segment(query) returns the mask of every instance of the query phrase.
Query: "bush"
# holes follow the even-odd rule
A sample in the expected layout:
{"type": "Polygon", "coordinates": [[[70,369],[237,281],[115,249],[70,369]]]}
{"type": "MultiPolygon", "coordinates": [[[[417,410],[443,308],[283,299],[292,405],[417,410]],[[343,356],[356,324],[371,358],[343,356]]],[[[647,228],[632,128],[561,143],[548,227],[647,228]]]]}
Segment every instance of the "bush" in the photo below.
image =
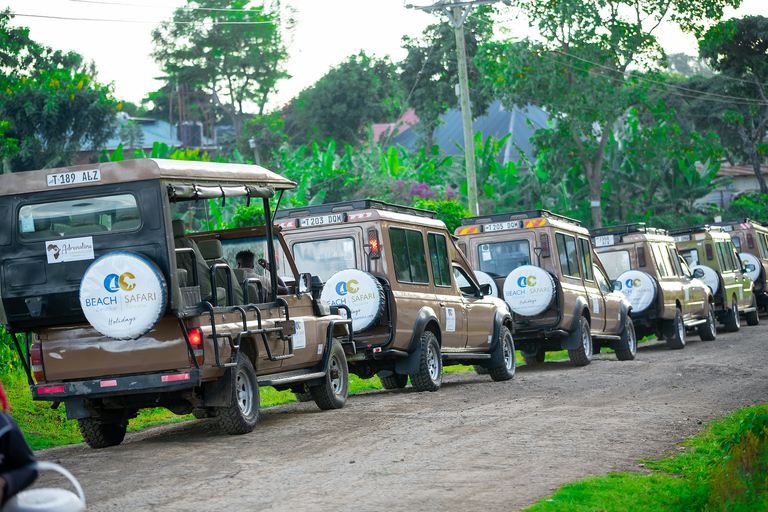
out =
{"type": "Polygon", "coordinates": [[[754,219],[760,221],[764,221],[768,220],[768,194],[762,194],[756,193],[754,194],[741,196],[735,200],[727,210],[724,218],[725,220],[745,218],[754,219]]]}

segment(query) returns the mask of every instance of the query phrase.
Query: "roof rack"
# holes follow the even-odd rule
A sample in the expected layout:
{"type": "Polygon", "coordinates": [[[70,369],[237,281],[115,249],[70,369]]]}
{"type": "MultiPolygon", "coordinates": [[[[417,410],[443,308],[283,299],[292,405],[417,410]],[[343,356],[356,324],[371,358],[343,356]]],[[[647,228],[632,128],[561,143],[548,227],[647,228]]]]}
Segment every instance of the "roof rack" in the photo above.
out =
{"type": "Polygon", "coordinates": [[[581,222],[575,219],[556,214],[544,209],[532,210],[482,216],[478,216],[461,219],[462,226],[478,224],[484,224],[494,222],[500,222],[512,220],[540,218],[546,218],[572,224],[576,226],[581,226],[581,222]]]}
{"type": "Polygon", "coordinates": [[[738,224],[753,223],[757,223],[753,220],[748,218],[743,218],[739,219],[735,219],[726,221],[716,222],[712,223],[712,225],[720,226],[738,224]]]}
{"type": "Polygon", "coordinates": [[[669,235],[674,235],[692,233],[699,231],[722,231],[719,225],[702,224],[688,227],[671,229],[668,232],[669,235]]]}
{"type": "Polygon", "coordinates": [[[275,219],[286,218],[293,218],[319,214],[347,212],[358,210],[371,209],[414,215],[426,218],[434,219],[438,218],[436,212],[417,208],[393,204],[370,199],[352,201],[326,204],[311,206],[282,209],[275,212],[275,219]]]}
{"type": "Polygon", "coordinates": [[[613,234],[620,235],[636,232],[661,235],[668,235],[667,230],[659,228],[647,227],[645,223],[639,222],[640,223],[635,223],[590,229],[590,236],[600,236],[613,234]]]}

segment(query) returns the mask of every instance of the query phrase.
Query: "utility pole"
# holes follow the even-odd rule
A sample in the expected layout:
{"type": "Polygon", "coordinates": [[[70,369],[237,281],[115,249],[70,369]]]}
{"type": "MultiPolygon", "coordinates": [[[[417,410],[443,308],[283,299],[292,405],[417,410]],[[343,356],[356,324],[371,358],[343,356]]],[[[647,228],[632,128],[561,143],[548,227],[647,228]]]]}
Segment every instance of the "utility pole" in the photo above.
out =
{"type": "Polygon", "coordinates": [[[428,12],[439,10],[443,11],[454,26],[457,49],[459,84],[460,106],[462,114],[468,200],[469,209],[475,216],[480,214],[479,208],[476,173],[474,140],[472,130],[472,119],[468,80],[465,40],[463,26],[473,6],[491,4],[502,1],[509,6],[509,0],[480,0],[448,2],[441,0],[430,6],[415,6],[411,4],[406,5],[406,8],[413,8],[428,12]]]}

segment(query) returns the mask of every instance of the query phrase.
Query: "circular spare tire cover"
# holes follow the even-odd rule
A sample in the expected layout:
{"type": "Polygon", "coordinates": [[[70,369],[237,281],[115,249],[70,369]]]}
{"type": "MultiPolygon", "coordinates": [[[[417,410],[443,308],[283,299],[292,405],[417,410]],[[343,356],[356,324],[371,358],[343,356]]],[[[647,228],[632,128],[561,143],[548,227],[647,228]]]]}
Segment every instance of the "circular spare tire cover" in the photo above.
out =
{"type": "Polygon", "coordinates": [[[621,292],[625,295],[632,305],[632,313],[638,313],[644,311],[652,305],[657,295],[657,287],[656,280],[646,272],[635,270],[624,271],[617,279],[622,285],[621,292]]]}
{"type": "Polygon", "coordinates": [[[747,274],[753,281],[757,281],[760,275],[761,263],[758,258],[754,254],[743,252],[738,254],[743,265],[752,264],[756,268],[751,272],[747,272],[747,274]]]}
{"type": "Polygon", "coordinates": [[[539,267],[531,265],[523,265],[511,271],[505,280],[503,287],[504,299],[512,311],[522,316],[535,316],[544,312],[551,303],[555,295],[556,289],[555,283],[550,273],[539,267]]]}
{"type": "Polygon", "coordinates": [[[385,295],[381,285],[377,279],[369,273],[355,269],[347,269],[338,272],[330,277],[324,286],[321,297],[331,305],[345,305],[350,308],[352,316],[352,327],[354,333],[360,333],[371,327],[384,311],[385,295]]]}
{"type": "Polygon", "coordinates": [[[136,339],[152,329],[164,312],[168,295],[166,283],[161,270],[152,262],[135,254],[116,252],[104,255],[94,261],[86,271],[81,281],[79,297],[82,310],[89,323],[101,334],[117,339],[136,339]]]}
{"type": "Polygon", "coordinates": [[[709,267],[704,265],[694,265],[689,268],[692,272],[696,269],[701,269],[704,273],[704,277],[699,279],[709,286],[712,291],[712,295],[716,294],[719,288],[720,281],[717,272],[709,267]]]}
{"type": "Polygon", "coordinates": [[[488,274],[482,271],[476,270],[474,272],[479,284],[489,284],[491,287],[491,292],[494,297],[499,297],[498,292],[498,287],[494,279],[488,274]]]}

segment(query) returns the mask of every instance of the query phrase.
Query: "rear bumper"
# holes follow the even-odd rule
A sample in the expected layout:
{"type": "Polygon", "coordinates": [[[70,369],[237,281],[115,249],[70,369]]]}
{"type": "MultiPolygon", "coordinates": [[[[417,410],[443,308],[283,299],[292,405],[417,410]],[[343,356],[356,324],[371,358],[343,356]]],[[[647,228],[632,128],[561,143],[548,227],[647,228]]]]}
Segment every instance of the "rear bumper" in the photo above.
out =
{"type": "Polygon", "coordinates": [[[30,386],[34,400],[56,402],[90,398],[157,392],[169,392],[192,388],[200,386],[202,381],[202,372],[197,369],[190,369],[189,371],[128,376],[90,380],[45,384],[36,384],[30,386]]]}

